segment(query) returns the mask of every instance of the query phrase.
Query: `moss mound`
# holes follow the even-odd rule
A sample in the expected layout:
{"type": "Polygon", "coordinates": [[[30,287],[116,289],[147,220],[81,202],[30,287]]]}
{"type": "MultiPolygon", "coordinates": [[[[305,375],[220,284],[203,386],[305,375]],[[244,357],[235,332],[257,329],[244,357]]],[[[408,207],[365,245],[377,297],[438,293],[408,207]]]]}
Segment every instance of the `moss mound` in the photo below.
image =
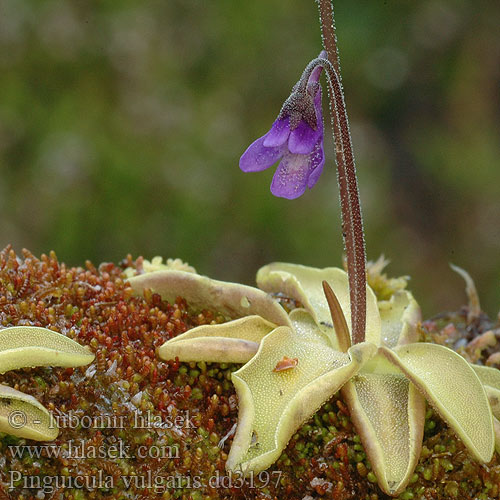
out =
{"type": "MultiPolygon", "coordinates": [[[[42,443],[0,434],[0,498],[27,499],[141,499],[154,498],[191,500],[218,499],[388,499],[377,487],[377,482],[341,398],[334,397],[295,434],[278,462],[271,469],[243,480],[239,475],[228,476],[224,470],[237,418],[237,401],[229,375],[239,366],[222,364],[162,362],[154,351],[167,340],[195,326],[226,320],[214,311],[192,311],[180,296],[174,304],[163,301],[158,295],[146,293],[143,298],[133,297],[122,270],[135,264],[130,255],[118,265],[105,263],[96,268],[88,261],[84,268],[67,268],[53,253],[36,258],[27,250],[19,257],[8,247],[0,253],[0,322],[3,327],[27,324],[48,327],[91,347],[97,358],[90,366],[72,369],[38,368],[13,371],[0,376],[0,382],[34,396],[56,416],[61,431],[54,442],[42,443]]],[[[429,408],[427,414],[423,452],[410,485],[399,499],[491,499],[500,497],[500,462],[497,454],[490,464],[482,465],[473,461],[459,440],[429,408]]],[[[496,343],[486,333],[496,326],[484,315],[471,319],[466,306],[456,313],[443,314],[422,324],[422,335],[429,341],[451,346],[473,361],[483,363],[494,354],[496,343]]],[[[395,282],[389,280],[374,287],[382,291],[395,282]]]]}

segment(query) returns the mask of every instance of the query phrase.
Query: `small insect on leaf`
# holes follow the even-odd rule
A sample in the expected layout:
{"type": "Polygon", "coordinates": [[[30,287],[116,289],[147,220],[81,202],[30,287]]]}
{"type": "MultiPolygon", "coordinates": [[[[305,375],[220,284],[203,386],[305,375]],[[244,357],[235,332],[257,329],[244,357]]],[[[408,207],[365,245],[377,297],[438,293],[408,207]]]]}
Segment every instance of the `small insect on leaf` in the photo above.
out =
{"type": "Polygon", "coordinates": [[[273,372],[278,372],[295,368],[297,366],[298,362],[298,358],[293,358],[293,359],[286,356],[282,356],[284,357],[278,362],[273,370],[273,372]]]}

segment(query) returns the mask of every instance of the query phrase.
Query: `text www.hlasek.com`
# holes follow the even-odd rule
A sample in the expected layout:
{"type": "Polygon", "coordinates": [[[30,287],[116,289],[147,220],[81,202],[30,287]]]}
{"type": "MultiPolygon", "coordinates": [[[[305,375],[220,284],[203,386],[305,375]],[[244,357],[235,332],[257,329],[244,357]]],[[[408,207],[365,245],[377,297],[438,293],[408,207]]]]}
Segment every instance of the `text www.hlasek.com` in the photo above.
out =
{"type": "Polygon", "coordinates": [[[121,439],[116,439],[114,443],[95,445],[91,441],[79,440],[70,440],[65,443],[64,447],[56,445],[8,445],[9,454],[14,458],[22,459],[24,456],[28,456],[32,459],[36,459],[44,457],[51,458],[78,459],[128,459],[132,458],[141,459],[149,458],[154,459],[165,459],[180,458],[179,445],[168,445],[156,446],[140,445],[136,447],[133,455],[129,446],[121,439]]]}
{"type": "Polygon", "coordinates": [[[180,489],[222,488],[227,489],[259,489],[271,486],[277,487],[280,482],[282,471],[263,471],[257,474],[249,473],[243,478],[243,474],[237,471],[227,475],[217,472],[205,481],[201,476],[192,476],[173,474],[165,476],[148,470],[146,474],[129,476],[121,474],[119,478],[106,474],[103,470],[99,470],[96,475],[56,476],[34,476],[24,475],[19,471],[9,471],[9,489],[19,488],[39,490],[46,494],[50,494],[59,489],[79,489],[83,490],[110,489],[119,486],[128,489],[132,488],[138,490],[151,490],[157,493],[180,489]]]}

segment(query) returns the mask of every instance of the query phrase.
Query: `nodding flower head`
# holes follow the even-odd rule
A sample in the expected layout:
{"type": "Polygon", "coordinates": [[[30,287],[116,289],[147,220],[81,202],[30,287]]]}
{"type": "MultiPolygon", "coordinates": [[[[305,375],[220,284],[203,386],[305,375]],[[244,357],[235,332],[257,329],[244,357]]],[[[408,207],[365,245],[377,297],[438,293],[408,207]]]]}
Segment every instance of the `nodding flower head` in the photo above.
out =
{"type": "MultiPolygon", "coordinates": [[[[311,188],[315,185],[321,174],[325,162],[323,144],[324,129],[323,124],[321,100],[321,88],[319,80],[322,69],[319,65],[309,75],[302,78],[294,87],[291,94],[284,104],[277,118],[268,132],[250,145],[240,159],[240,168],[245,172],[254,172],[267,169],[281,158],[271,184],[271,192],[276,196],[291,199],[301,196],[305,192],[306,187],[311,188]]],[[[326,58],[326,52],[322,51],[319,57],[326,58]]]]}

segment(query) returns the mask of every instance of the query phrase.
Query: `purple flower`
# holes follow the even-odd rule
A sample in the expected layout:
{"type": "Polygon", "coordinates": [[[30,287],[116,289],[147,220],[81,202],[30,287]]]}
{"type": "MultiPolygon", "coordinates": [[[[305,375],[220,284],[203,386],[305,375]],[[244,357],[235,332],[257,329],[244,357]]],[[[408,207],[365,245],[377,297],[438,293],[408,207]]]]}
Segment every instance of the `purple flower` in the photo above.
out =
{"type": "Polygon", "coordinates": [[[301,91],[300,82],[285,103],[278,117],[267,134],[253,142],[240,158],[240,168],[245,172],[255,172],[267,169],[281,158],[271,184],[271,192],[276,196],[291,199],[301,196],[305,192],[306,187],[311,188],[316,184],[322,172],[325,160],[323,146],[323,137],[324,133],[321,100],[321,88],[319,84],[319,79],[322,68],[317,66],[311,74],[307,83],[301,91]]]}

